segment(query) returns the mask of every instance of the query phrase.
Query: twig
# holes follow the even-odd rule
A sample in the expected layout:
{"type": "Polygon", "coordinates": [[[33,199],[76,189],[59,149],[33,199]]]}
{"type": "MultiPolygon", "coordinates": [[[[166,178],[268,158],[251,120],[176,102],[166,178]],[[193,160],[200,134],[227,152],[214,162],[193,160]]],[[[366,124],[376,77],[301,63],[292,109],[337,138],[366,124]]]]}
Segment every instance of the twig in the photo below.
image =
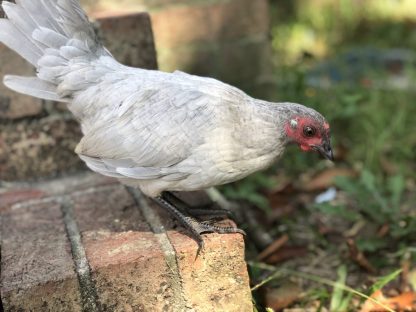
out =
{"type": "Polygon", "coordinates": [[[289,238],[287,234],[285,234],[276,240],[260,253],[257,258],[260,262],[261,261],[265,259],[274,253],[279,249],[287,242],[289,238]]]}

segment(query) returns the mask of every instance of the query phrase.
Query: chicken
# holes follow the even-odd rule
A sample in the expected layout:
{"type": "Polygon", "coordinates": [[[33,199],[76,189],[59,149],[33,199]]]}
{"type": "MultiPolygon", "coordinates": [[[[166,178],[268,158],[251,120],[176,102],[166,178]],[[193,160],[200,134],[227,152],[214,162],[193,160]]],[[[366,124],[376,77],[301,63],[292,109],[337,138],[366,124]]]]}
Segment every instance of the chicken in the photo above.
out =
{"type": "Polygon", "coordinates": [[[80,122],[83,136],[75,151],[90,169],[103,175],[118,178],[122,183],[139,188],[143,193],[157,201],[181,221],[191,232],[199,244],[203,244],[201,233],[211,231],[225,233],[243,231],[232,227],[217,227],[185,215],[179,207],[182,203],[169,192],[198,190],[236,181],[269,166],[280,157],[289,143],[297,143],[303,151],[316,151],[328,159],[333,158],[330,142],[329,125],[321,114],[300,104],[286,103],[271,103],[253,98],[236,88],[215,79],[196,76],[177,71],[172,73],[128,67],[117,62],[96,37],[93,29],[77,0],[16,0],[16,4],[4,1],[2,5],[8,18],[0,19],[0,41],[31,63],[37,70],[37,77],[4,76],[4,84],[15,91],[43,99],[67,103],[68,108],[80,122]]]}

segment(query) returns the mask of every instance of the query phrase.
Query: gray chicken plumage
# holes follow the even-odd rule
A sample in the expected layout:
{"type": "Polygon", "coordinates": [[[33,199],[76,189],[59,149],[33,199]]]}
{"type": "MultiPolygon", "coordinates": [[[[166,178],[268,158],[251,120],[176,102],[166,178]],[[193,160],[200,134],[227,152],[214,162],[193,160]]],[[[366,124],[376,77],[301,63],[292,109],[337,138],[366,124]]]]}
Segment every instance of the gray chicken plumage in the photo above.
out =
{"type": "Polygon", "coordinates": [[[37,77],[5,76],[4,81],[5,85],[18,92],[44,99],[64,102],[80,122],[84,136],[75,151],[93,171],[120,179],[124,183],[138,187],[146,194],[152,197],[158,196],[164,191],[184,191],[201,189],[238,180],[256,171],[267,167],[281,155],[287,143],[293,141],[284,129],[288,121],[297,116],[302,116],[325,123],[324,118],[317,112],[298,104],[284,103],[274,104],[251,98],[239,89],[214,79],[195,76],[179,72],[170,73],[128,67],[118,63],[96,38],[88,19],[76,0],[16,0],[16,4],[3,1],[3,7],[8,19],[0,19],[0,41],[18,53],[37,69],[37,77]]]}

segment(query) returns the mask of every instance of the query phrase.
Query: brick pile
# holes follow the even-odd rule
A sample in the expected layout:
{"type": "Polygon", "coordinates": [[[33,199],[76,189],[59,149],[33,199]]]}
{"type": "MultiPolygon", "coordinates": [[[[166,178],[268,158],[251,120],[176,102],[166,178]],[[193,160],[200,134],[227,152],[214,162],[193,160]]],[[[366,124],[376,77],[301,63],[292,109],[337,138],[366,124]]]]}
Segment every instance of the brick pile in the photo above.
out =
{"type": "MultiPolygon", "coordinates": [[[[1,236],[1,296],[5,311],[176,311],[252,311],[251,299],[244,254],[244,244],[242,236],[238,234],[223,235],[215,234],[205,235],[206,249],[196,258],[197,244],[162,210],[136,190],[128,189],[114,180],[93,174],[81,174],[74,176],[43,183],[13,185],[0,190],[1,236]]],[[[196,195],[203,200],[203,195],[196,195]]]]}

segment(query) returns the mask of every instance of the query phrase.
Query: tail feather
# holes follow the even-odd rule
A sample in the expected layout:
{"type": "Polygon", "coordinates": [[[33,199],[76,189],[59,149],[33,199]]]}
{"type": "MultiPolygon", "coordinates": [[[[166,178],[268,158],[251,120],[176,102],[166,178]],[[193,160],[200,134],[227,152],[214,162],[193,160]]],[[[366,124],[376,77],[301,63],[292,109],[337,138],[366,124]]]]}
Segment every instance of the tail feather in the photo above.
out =
{"type": "Polygon", "coordinates": [[[97,40],[93,29],[86,15],[79,5],[78,0],[16,0],[16,4],[8,2],[1,3],[8,19],[0,19],[0,41],[23,57],[37,69],[37,77],[30,77],[7,76],[4,80],[4,84],[15,91],[50,100],[67,101],[71,94],[87,86],[91,82],[84,79],[85,75],[91,75],[88,71],[96,70],[90,64],[93,59],[104,55],[112,56],[97,40]]]}
{"type": "Polygon", "coordinates": [[[25,77],[19,76],[7,75],[4,79],[4,84],[9,88],[21,93],[40,98],[48,100],[65,102],[68,100],[57,95],[56,90],[56,85],[43,81],[36,77],[25,77]]]}
{"type": "Polygon", "coordinates": [[[15,51],[26,60],[30,63],[35,66],[38,60],[42,55],[42,51],[34,45],[27,42],[27,40],[21,32],[8,20],[0,19],[0,42],[2,42],[11,49],[15,51]]]}
{"type": "MultiPolygon", "coordinates": [[[[8,17],[8,19],[20,32],[23,35],[27,38],[28,42],[32,43],[31,32],[38,27],[36,24],[23,8],[13,3],[9,2],[3,2],[2,6],[4,11],[8,17]]],[[[40,43],[32,42],[41,49],[45,48],[40,43]]]]}
{"type": "Polygon", "coordinates": [[[57,49],[67,44],[68,40],[68,38],[63,35],[60,34],[53,30],[48,29],[43,27],[39,27],[39,28],[33,31],[32,36],[33,39],[43,44],[47,47],[57,49]]]}

